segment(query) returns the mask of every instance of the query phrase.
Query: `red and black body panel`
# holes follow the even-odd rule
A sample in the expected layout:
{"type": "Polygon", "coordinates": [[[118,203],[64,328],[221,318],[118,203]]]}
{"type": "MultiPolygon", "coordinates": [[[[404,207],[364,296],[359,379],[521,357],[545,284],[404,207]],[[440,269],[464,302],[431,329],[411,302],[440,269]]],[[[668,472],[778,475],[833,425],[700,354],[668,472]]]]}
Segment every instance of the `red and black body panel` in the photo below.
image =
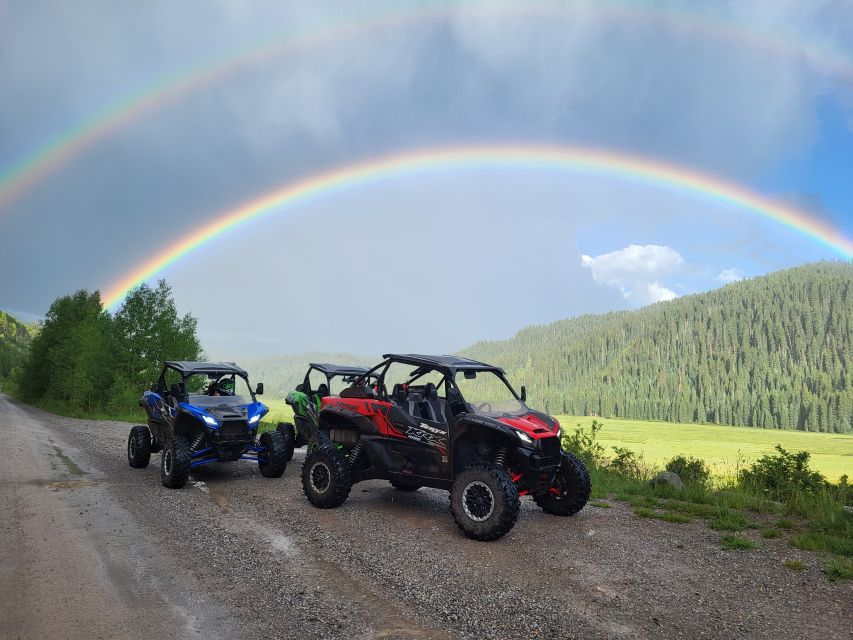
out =
{"type": "Polygon", "coordinates": [[[324,397],[320,417],[320,429],[329,431],[334,441],[355,443],[356,437],[363,442],[368,466],[354,475],[356,481],[374,478],[405,480],[420,485],[447,489],[458,472],[473,461],[491,461],[502,447],[506,452],[508,466],[521,491],[535,493],[547,490],[560,463],[559,423],[548,415],[533,411],[521,416],[494,418],[471,413],[462,414],[445,424],[412,417],[393,402],[374,398],[324,397]],[[350,439],[332,432],[341,429],[349,429],[359,432],[350,439]],[[527,434],[532,443],[526,443],[518,438],[517,430],[527,434]]]}
{"type": "Polygon", "coordinates": [[[343,427],[355,429],[364,445],[364,452],[370,464],[368,469],[358,475],[357,480],[376,478],[410,480],[426,486],[446,487],[449,470],[447,426],[412,417],[392,402],[376,399],[328,397],[323,399],[323,407],[320,413],[320,429],[329,431],[333,440],[340,442],[346,440],[332,431],[343,427]]]}

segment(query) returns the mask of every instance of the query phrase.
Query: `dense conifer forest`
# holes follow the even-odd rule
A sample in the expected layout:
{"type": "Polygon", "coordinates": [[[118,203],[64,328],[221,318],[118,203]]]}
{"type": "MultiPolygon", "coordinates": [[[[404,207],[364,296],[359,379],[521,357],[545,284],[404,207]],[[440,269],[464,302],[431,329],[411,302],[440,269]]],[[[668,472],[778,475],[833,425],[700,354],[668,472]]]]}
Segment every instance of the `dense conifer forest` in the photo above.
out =
{"type": "Polygon", "coordinates": [[[717,290],[652,305],[639,310],[581,317],[523,329],[510,340],[478,343],[463,351],[463,355],[502,365],[516,385],[526,384],[532,403],[549,412],[683,422],[695,422],[828,432],[850,432],[853,421],[853,385],[851,381],[851,338],[853,334],[853,263],[830,262],[808,265],[734,283],[717,290]]]}

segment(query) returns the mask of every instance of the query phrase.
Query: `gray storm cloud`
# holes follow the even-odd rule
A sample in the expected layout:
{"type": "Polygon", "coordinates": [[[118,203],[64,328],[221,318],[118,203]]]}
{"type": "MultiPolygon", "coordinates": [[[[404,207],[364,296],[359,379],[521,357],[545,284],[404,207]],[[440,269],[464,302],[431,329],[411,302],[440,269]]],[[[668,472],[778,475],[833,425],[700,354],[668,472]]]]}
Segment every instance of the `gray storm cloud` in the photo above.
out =
{"type": "MultiPolygon", "coordinates": [[[[807,49],[798,56],[696,36],[667,23],[638,25],[612,19],[593,2],[577,2],[559,15],[454,6],[438,17],[365,32],[345,33],[241,68],[181,100],[150,111],[73,159],[0,215],[0,272],[16,276],[0,278],[0,307],[43,313],[53,297],[79,287],[101,287],[218,213],[300,177],[396,151],[434,145],[505,140],[590,145],[659,157],[746,182],[811,147],[818,133],[818,109],[828,96],[851,109],[850,87],[815,67],[807,49]]],[[[594,177],[501,176],[471,172],[456,180],[423,176],[417,186],[385,185],[320,203],[296,221],[246,227],[181,262],[167,272],[184,307],[198,315],[209,335],[238,337],[247,332],[291,350],[331,348],[365,352],[336,320],[344,298],[347,318],[381,333],[369,349],[381,350],[386,342],[404,348],[414,334],[423,349],[444,345],[449,330],[443,306],[417,307],[424,296],[452,301],[454,348],[483,337],[500,337],[525,324],[626,305],[619,288],[598,286],[579,256],[601,256],[629,246],[676,244],[666,225],[689,215],[735,253],[762,241],[749,273],[775,267],[775,237],[762,227],[683,196],[594,177]],[[211,282],[260,302],[250,321],[236,310],[223,313],[200,285],[211,282]],[[374,298],[332,289],[356,273],[400,305],[379,318],[374,298]],[[311,317],[294,313],[294,297],[302,295],[311,317]],[[498,321],[486,311],[510,300],[498,321]],[[225,257],[239,246],[240,260],[225,257]]],[[[401,11],[401,3],[237,2],[71,3],[46,1],[0,4],[0,168],[10,167],[24,153],[116,101],[203,61],[284,34],[305,34],[373,14],[401,11]]],[[[702,9],[757,30],[840,48],[853,39],[853,3],[800,1],[711,3],[702,9]]],[[[714,273],[743,267],[727,255],[720,265],[700,242],[676,243],[688,264],[710,261],[714,273]]],[[[675,291],[671,281],[649,280],[643,300],[660,299],[675,291]]],[[[690,281],[677,291],[710,285],[690,281]]],[[[800,257],[787,243],[786,261],[800,257]]]]}

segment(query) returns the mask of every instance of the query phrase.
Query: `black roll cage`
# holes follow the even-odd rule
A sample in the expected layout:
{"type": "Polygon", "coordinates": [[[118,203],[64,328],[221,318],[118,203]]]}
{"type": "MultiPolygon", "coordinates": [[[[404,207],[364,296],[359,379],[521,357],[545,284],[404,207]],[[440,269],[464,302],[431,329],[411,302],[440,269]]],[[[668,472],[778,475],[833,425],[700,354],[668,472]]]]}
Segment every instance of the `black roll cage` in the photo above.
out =
{"type": "MultiPolygon", "coordinates": [[[[455,380],[455,375],[460,372],[464,373],[468,371],[493,373],[503,382],[513,395],[515,399],[523,404],[523,401],[506,377],[504,371],[500,368],[474,362],[472,367],[461,364],[457,366],[445,366],[438,362],[429,362],[426,358],[417,360],[391,355],[386,355],[384,360],[362,375],[354,382],[353,387],[360,386],[368,386],[369,377],[376,377],[378,397],[386,400],[390,399],[384,380],[385,376],[392,363],[409,364],[416,367],[408,381],[403,384],[410,387],[416,380],[433,371],[437,371],[443,375],[443,382],[445,386],[452,385],[462,402],[468,404],[455,380]],[[381,373],[376,373],[381,369],[381,373]]],[[[444,394],[447,396],[447,387],[444,394]]]]}
{"type": "Polygon", "coordinates": [[[163,368],[156,384],[157,388],[151,390],[164,395],[172,395],[171,389],[167,388],[165,377],[167,370],[173,370],[181,376],[181,388],[182,392],[179,397],[184,400],[189,396],[186,387],[187,379],[195,375],[207,375],[209,380],[219,380],[229,375],[236,384],[236,376],[241,377],[245,382],[251,396],[253,403],[257,401],[255,391],[251,386],[247,372],[235,368],[220,368],[212,367],[206,368],[202,367],[198,368],[183,368],[167,362],[163,368]]]}

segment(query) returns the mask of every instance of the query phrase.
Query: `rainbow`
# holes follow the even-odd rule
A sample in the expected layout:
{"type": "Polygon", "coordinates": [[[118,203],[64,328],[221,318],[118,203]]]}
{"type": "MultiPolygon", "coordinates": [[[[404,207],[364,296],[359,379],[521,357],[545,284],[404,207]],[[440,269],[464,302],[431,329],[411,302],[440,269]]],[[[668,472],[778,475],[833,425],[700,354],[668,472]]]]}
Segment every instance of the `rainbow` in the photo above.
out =
{"type": "Polygon", "coordinates": [[[214,219],[152,257],[107,288],[103,297],[105,307],[114,309],[130,289],[150,279],[169,266],[218,237],[255,221],[343,191],[359,188],[389,180],[432,172],[448,172],[466,169],[555,170],[565,172],[599,174],[681,192],[754,213],[793,229],[848,258],[853,257],[853,241],[822,220],[723,179],[648,158],[583,147],[521,145],[473,145],[426,149],[364,161],[298,180],[219,214],[214,219]]]}
{"type": "MultiPolygon", "coordinates": [[[[431,20],[445,19],[462,11],[476,13],[543,16],[560,15],[581,8],[580,4],[554,0],[546,2],[491,0],[469,0],[465,3],[446,0],[422,0],[418,2],[392,4],[394,9],[371,15],[362,12],[356,17],[349,17],[337,24],[300,33],[285,33],[195,64],[169,75],[98,112],[25,155],[0,174],[0,210],[5,207],[98,142],[142,117],[251,65],[282,55],[325,45],[334,45],[344,39],[367,35],[378,30],[407,27],[431,20]]],[[[663,26],[724,41],[736,46],[744,45],[778,54],[801,58],[827,73],[853,81],[853,62],[848,55],[822,43],[804,42],[787,34],[750,29],[701,10],[697,5],[682,9],[639,6],[635,0],[599,0],[593,5],[585,5],[595,16],[636,25],[663,26]]]]}

